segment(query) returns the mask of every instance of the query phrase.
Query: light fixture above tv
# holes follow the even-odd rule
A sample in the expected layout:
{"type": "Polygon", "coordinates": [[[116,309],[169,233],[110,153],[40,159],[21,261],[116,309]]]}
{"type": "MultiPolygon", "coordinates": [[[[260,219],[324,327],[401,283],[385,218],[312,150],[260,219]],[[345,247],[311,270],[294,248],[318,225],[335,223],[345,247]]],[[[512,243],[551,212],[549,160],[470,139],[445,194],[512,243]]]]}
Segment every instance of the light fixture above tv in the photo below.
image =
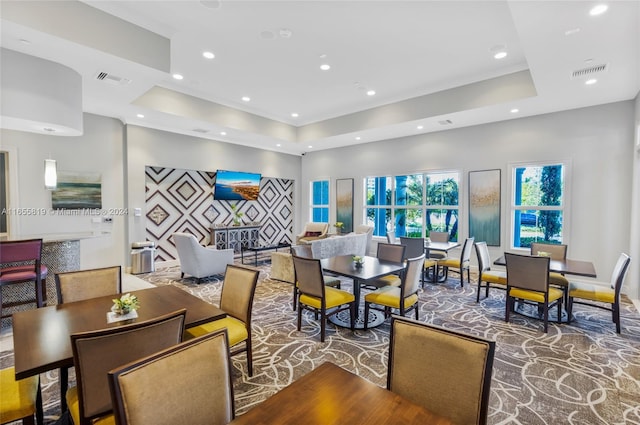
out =
{"type": "Polygon", "coordinates": [[[257,200],[259,193],[261,174],[257,173],[253,173],[223,170],[218,170],[216,174],[216,178],[214,190],[214,200],[240,201],[243,200],[257,200]]]}

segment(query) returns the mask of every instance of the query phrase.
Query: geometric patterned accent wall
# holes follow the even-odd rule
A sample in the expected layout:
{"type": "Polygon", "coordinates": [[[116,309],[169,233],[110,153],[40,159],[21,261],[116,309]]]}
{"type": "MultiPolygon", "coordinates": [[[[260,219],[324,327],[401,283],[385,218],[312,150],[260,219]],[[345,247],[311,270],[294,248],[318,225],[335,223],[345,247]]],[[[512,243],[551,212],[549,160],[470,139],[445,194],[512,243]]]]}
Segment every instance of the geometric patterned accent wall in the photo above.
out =
{"type": "MultiPolygon", "coordinates": [[[[213,200],[215,172],[210,172],[146,166],[145,173],[146,239],[156,243],[156,261],[163,261],[177,259],[177,255],[173,240],[169,238],[173,232],[185,232],[193,234],[204,245],[210,245],[210,227],[213,223],[231,224],[233,215],[230,202],[213,200]]],[[[293,180],[262,177],[260,183],[260,191],[257,201],[237,201],[238,208],[243,214],[243,222],[260,222],[260,243],[265,244],[274,244],[280,242],[291,243],[293,230],[293,180]]]]}

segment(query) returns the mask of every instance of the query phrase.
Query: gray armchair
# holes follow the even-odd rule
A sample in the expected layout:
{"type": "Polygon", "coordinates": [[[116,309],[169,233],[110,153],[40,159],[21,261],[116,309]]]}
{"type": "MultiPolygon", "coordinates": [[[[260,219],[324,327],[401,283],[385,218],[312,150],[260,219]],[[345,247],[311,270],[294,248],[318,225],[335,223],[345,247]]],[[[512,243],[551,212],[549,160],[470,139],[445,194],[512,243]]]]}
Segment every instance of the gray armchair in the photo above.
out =
{"type": "Polygon", "coordinates": [[[296,244],[307,243],[313,240],[322,239],[327,237],[328,230],[329,226],[328,223],[308,222],[302,232],[296,236],[296,244]]]}
{"type": "Polygon", "coordinates": [[[198,284],[204,278],[214,275],[220,275],[225,273],[226,265],[234,263],[234,253],[233,249],[227,249],[219,250],[214,247],[204,247],[199,244],[194,235],[187,233],[174,233],[172,236],[176,246],[180,263],[182,278],[186,274],[196,278],[198,284]]]}

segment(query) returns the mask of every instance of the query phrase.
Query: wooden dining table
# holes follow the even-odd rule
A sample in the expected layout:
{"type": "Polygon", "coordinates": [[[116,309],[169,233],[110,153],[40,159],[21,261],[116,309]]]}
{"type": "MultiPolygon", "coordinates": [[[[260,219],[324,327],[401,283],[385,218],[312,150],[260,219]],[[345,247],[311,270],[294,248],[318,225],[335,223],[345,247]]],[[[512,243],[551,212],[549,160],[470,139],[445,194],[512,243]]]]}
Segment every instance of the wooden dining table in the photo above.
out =
{"type": "Polygon", "coordinates": [[[219,308],[177,287],[169,285],[129,292],[138,298],[141,307],[137,310],[138,318],[108,323],[107,316],[116,296],[106,296],[23,311],[15,312],[13,318],[14,365],[16,380],[61,368],[61,406],[64,407],[64,395],[67,383],[66,374],[67,368],[73,366],[73,358],[70,334],[120,326],[136,322],[149,320],[162,315],[186,308],[185,328],[191,327],[226,317],[226,313],[219,308]]]}
{"type": "MultiPolygon", "coordinates": [[[[586,261],[569,259],[559,260],[550,259],[549,271],[564,274],[595,278],[597,277],[594,265],[591,261],[586,261]]],[[[494,265],[506,266],[506,261],[504,255],[494,261],[494,265]]]]}
{"type": "MultiPolygon", "coordinates": [[[[359,268],[353,260],[353,255],[344,255],[327,258],[321,260],[321,265],[324,271],[353,279],[353,293],[355,297],[356,306],[360,306],[361,290],[361,286],[366,285],[368,281],[382,277],[390,274],[402,272],[405,267],[405,263],[400,263],[381,260],[376,257],[364,256],[362,264],[359,268]]],[[[347,327],[351,325],[343,321],[339,315],[332,315],[329,319],[335,324],[347,327]]],[[[377,326],[384,321],[384,315],[380,313],[381,321],[377,316],[377,312],[373,312],[372,317],[376,314],[376,319],[370,320],[369,327],[377,326]]],[[[357,320],[355,328],[364,328],[363,323],[357,320]]],[[[361,309],[358,307],[356,311],[357,317],[360,317],[361,309]]]]}
{"type": "Polygon", "coordinates": [[[380,387],[328,361],[297,380],[263,402],[232,421],[231,425],[276,425],[324,425],[341,424],[358,425],[362,424],[391,425],[452,425],[451,421],[428,410],[386,389],[380,387]]]}
{"type": "MultiPolygon", "coordinates": [[[[451,250],[460,246],[460,243],[455,241],[441,242],[425,241],[425,251],[427,259],[429,258],[429,252],[431,251],[444,252],[446,255],[451,250]]],[[[440,273],[440,267],[435,267],[435,270],[428,274],[428,280],[433,283],[438,282],[444,282],[447,278],[447,274],[443,268],[442,273],[440,273]]]]}

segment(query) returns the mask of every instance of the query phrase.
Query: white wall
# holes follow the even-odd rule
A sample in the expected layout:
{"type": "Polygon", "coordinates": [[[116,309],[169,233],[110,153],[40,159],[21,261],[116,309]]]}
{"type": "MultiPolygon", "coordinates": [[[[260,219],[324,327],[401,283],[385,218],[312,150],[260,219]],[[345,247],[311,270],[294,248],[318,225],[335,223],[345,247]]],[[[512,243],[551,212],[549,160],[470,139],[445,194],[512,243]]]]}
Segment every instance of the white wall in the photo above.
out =
{"type": "MultiPolygon", "coordinates": [[[[566,237],[569,257],[594,261],[599,281],[608,281],[619,252],[628,252],[630,247],[631,200],[634,144],[634,102],[628,101],[606,105],[415,136],[309,153],[302,159],[302,199],[308,199],[308,181],[322,177],[330,177],[333,190],[336,178],[355,177],[354,210],[354,223],[363,221],[363,190],[362,179],[367,176],[389,175],[438,170],[461,170],[461,188],[460,235],[465,238],[468,231],[467,200],[468,171],[500,168],[502,172],[502,200],[501,247],[492,249],[493,258],[502,253],[508,244],[507,214],[509,198],[509,164],[515,162],[553,160],[570,160],[572,165],[571,209],[566,221],[570,229],[566,237]]],[[[627,279],[626,293],[637,293],[638,279],[627,279]]],[[[330,213],[335,216],[335,203],[330,213]]]]}
{"type": "Polygon", "coordinates": [[[630,269],[627,277],[626,286],[629,290],[629,296],[636,299],[640,299],[640,284],[635,286],[635,293],[631,292],[632,286],[628,282],[640,282],[640,93],[636,96],[635,103],[635,153],[631,156],[634,158],[633,175],[633,186],[631,195],[632,209],[630,232],[631,237],[629,254],[631,257],[630,269]]]}

